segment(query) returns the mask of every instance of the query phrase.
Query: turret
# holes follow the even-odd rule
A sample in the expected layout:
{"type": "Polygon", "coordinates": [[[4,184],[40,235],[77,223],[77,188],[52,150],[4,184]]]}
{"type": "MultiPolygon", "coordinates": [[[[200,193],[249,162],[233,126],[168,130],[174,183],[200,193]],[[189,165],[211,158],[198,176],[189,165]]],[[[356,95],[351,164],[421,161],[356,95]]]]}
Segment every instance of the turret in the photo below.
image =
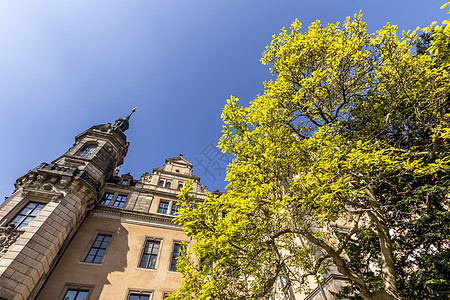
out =
{"type": "Polygon", "coordinates": [[[92,209],[99,198],[99,194],[106,181],[112,177],[115,168],[123,163],[129,144],[124,133],[129,127],[129,119],[135,109],[127,117],[117,119],[113,125],[110,123],[94,126],[75,137],[75,143],[62,156],[49,163],[43,163],[16,180],[14,193],[0,206],[0,299],[33,299],[40,287],[62,253],[65,247],[85,217],[88,211],[92,209]]]}

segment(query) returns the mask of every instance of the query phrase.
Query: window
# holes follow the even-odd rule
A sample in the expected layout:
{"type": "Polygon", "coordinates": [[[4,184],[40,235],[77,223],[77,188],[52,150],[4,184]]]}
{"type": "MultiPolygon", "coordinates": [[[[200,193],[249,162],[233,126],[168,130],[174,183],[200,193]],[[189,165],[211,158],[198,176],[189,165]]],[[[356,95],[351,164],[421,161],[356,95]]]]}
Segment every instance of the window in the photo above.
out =
{"type": "Polygon", "coordinates": [[[183,188],[183,184],[179,184],[177,189],[180,190],[183,188]]]}
{"type": "Polygon", "coordinates": [[[161,187],[165,186],[164,185],[164,181],[162,180],[161,180],[158,182],[158,186],[161,187]]]}
{"type": "Polygon", "coordinates": [[[90,144],[85,146],[80,150],[74,155],[81,157],[86,158],[87,158],[91,156],[91,155],[97,147],[97,146],[93,144],[90,144]]]}
{"type": "Polygon", "coordinates": [[[113,197],[113,193],[108,193],[108,192],[104,194],[102,198],[99,202],[99,204],[104,205],[109,205],[111,200],[113,197]]]}
{"type": "Polygon", "coordinates": [[[170,267],[170,271],[177,271],[177,261],[178,257],[180,257],[184,247],[180,244],[182,243],[174,243],[174,247],[173,250],[171,263],[170,267]]]}
{"type": "Polygon", "coordinates": [[[132,300],[150,300],[150,295],[146,294],[140,294],[134,293],[130,293],[129,298],[127,299],[132,300]]]}
{"type": "Polygon", "coordinates": [[[160,245],[160,242],[158,241],[151,240],[147,240],[143,251],[142,258],[139,265],[140,268],[156,269],[156,262],[160,245]]]}
{"type": "Polygon", "coordinates": [[[45,206],[45,204],[33,202],[29,202],[14,218],[10,223],[10,224],[14,224],[15,228],[20,230],[25,228],[31,221],[33,221],[38,214],[45,206]]]}
{"type": "Polygon", "coordinates": [[[121,185],[125,186],[129,184],[127,183],[130,181],[126,180],[122,180],[121,185]]]}
{"type": "Polygon", "coordinates": [[[173,215],[177,214],[179,210],[180,206],[180,205],[173,203],[175,204],[172,204],[171,210],[170,214],[173,215]]]}
{"type": "Polygon", "coordinates": [[[163,295],[163,300],[169,297],[170,293],[166,292],[164,292],[163,295]]]}
{"type": "Polygon", "coordinates": [[[123,207],[127,197],[127,195],[118,195],[113,205],[113,206],[118,207],[123,207]]]}
{"type": "Polygon", "coordinates": [[[84,261],[86,262],[93,263],[101,263],[103,257],[112,235],[98,234],[93,244],[84,261]]]}
{"type": "Polygon", "coordinates": [[[167,181],[165,185],[165,188],[171,188],[171,182],[169,181],[167,181]]]}
{"type": "Polygon", "coordinates": [[[64,300],[86,300],[89,293],[89,290],[72,289],[68,289],[63,299],[64,300]]]}
{"type": "Polygon", "coordinates": [[[208,264],[205,263],[206,259],[204,258],[200,258],[200,268],[203,272],[206,269],[210,269],[212,267],[212,263],[210,262],[206,263],[208,264]]]}
{"type": "Polygon", "coordinates": [[[167,214],[169,205],[169,202],[164,201],[160,201],[159,207],[157,212],[160,213],[167,214]]]}

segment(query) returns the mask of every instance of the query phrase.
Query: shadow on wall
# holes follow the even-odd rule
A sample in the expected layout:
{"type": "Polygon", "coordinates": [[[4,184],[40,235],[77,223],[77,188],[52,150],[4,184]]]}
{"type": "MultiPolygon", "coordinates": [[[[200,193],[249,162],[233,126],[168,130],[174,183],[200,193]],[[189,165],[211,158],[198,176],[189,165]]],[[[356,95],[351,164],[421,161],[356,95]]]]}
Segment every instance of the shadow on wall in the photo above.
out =
{"type": "Polygon", "coordinates": [[[120,220],[104,219],[91,216],[88,216],[80,227],[45,284],[36,298],[38,300],[59,299],[63,299],[67,293],[72,293],[76,294],[76,291],[89,294],[90,299],[99,299],[105,287],[112,284],[108,279],[109,274],[117,272],[124,273],[127,266],[127,254],[129,250],[127,229],[122,226],[120,220]]]}

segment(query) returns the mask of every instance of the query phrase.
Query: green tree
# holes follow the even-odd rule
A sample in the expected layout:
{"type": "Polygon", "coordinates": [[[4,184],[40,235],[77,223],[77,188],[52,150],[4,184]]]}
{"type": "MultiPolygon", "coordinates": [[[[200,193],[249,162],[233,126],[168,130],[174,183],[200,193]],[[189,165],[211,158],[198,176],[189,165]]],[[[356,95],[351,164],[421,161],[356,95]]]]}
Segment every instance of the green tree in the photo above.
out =
{"type": "Polygon", "coordinates": [[[435,62],[447,48],[433,33],[432,55],[414,50],[418,40],[415,31],[401,39],[396,36],[396,27],[389,24],[374,34],[368,34],[360,13],[341,23],[323,25],[317,20],[302,34],[300,21],[295,21],[289,30],[283,28],[267,47],[261,61],[269,66],[276,79],[264,83],[265,90],[246,107],[239,106],[237,98],[231,96],[223,110],[224,132],[219,145],[223,151],[236,157],[228,168],[227,179],[229,183],[225,194],[197,202],[189,193],[191,189],[188,185],[180,196],[182,207],[177,218],[191,238],[197,241],[190,251],[211,267],[204,268],[187,256],[180,259],[179,266],[183,274],[183,284],[171,299],[267,299],[277,283],[284,283],[280,290],[288,293],[288,287],[308,292],[307,277],[311,276],[317,280],[333,266],[350,280],[351,295],[368,299],[396,299],[409,296],[400,289],[426,286],[432,294],[450,280],[440,271],[448,269],[444,262],[440,267],[436,262],[449,258],[448,210],[450,151],[448,146],[449,134],[449,64],[435,62]],[[431,278],[425,273],[430,270],[441,276],[431,278]],[[430,261],[420,260],[425,252],[430,261]],[[422,283],[407,282],[419,278],[422,283]]]}

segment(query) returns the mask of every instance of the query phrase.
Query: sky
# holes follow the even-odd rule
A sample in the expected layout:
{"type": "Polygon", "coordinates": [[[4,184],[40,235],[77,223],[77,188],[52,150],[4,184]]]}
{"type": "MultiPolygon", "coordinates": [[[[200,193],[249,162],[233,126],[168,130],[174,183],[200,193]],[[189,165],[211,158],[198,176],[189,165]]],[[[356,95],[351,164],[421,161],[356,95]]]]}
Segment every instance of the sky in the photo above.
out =
{"type": "Polygon", "coordinates": [[[440,22],[448,17],[445,10],[438,9],[446,0],[317,0],[313,1],[301,0],[123,0],[31,1],[1,0],[0,6],[0,97],[2,124],[0,131],[0,202],[14,191],[14,181],[42,162],[50,162],[64,153],[74,142],[74,137],[93,125],[107,123],[129,114],[133,107],[139,107],[130,122],[130,128],[126,133],[131,145],[121,170],[122,174],[130,172],[135,178],[162,166],[166,158],[175,157],[182,151],[185,158],[194,164],[194,172],[210,190],[225,189],[225,170],[228,159],[215,148],[222,128],[221,111],[230,95],[238,97],[242,105],[246,105],[259,93],[263,92],[263,82],[272,78],[267,67],[260,63],[261,54],[274,35],[297,19],[306,27],[318,18],[324,24],[338,22],[362,10],[369,32],[375,32],[388,22],[398,25],[400,31],[428,26],[432,21],[440,22]]]}

